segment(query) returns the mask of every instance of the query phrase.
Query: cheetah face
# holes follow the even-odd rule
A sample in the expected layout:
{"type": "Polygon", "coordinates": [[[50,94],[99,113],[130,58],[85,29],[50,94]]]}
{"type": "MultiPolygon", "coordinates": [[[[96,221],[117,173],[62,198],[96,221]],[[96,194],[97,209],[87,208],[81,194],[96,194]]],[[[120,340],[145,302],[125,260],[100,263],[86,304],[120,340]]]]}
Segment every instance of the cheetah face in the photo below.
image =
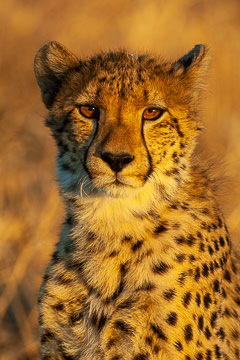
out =
{"type": "Polygon", "coordinates": [[[117,197],[125,197],[151,185],[160,184],[162,192],[166,194],[178,186],[187,169],[188,159],[193,149],[198,128],[196,120],[196,107],[199,95],[199,84],[206,62],[206,50],[204,46],[197,46],[188,54],[173,64],[162,62],[147,55],[134,56],[124,52],[107,53],[98,55],[85,61],[81,61],[58,43],[49,43],[39,50],[35,59],[35,71],[38,83],[42,91],[43,100],[50,112],[46,123],[51,128],[59,149],[57,165],[60,183],[64,191],[73,195],[98,194],[117,197]]]}

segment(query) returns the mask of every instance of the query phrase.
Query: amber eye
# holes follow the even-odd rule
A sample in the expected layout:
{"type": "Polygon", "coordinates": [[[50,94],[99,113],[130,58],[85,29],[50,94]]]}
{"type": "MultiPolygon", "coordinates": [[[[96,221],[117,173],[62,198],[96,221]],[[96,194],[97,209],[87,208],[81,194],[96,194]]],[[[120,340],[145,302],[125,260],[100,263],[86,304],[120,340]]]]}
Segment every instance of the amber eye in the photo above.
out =
{"type": "Polygon", "coordinates": [[[145,109],[143,113],[143,119],[145,120],[149,120],[151,121],[159,119],[161,117],[165,110],[160,108],[154,107],[150,107],[146,109],[145,109]]]}
{"type": "Polygon", "coordinates": [[[91,105],[85,104],[87,105],[79,105],[78,107],[79,111],[84,117],[92,119],[98,119],[100,115],[100,113],[99,108],[91,105]]]}

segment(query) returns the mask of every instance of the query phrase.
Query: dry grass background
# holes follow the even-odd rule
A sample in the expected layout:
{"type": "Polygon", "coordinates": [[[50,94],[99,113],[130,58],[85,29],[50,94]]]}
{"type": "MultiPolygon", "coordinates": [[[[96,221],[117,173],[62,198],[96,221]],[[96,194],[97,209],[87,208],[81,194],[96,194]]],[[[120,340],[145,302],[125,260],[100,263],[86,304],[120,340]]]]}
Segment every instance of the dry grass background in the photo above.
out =
{"type": "MultiPolygon", "coordinates": [[[[203,118],[206,129],[201,139],[202,146],[208,154],[224,163],[225,173],[228,179],[222,190],[221,202],[225,212],[227,220],[236,247],[239,241],[240,219],[240,100],[240,73],[239,69],[240,49],[240,2],[236,0],[96,0],[40,0],[2,0],[0,8],[0,42],[1,46],[0,63],[0,157],[1,170],[0,183],[0,325],[0,359],[16,360],[39,359],[36,300],[41,278],[57,238],[63,216],[63,209],[54,178],[54,162],[55,146],[43,124],[46,113],[40,99],[40,92],[36,84],[33,73],[33,57],[40,46],[50,40],[57,40],[82,57],[99,50],[120,47],[149,50],[169,58],[176,59],[192,48],[195,43],[206,43],[211,48],[212,58],[212,69],[209,76],[210,86],[203,103],[203,118]]],[[[222,167],[218,169],[221,178],[223,175],[222,167]]]]}

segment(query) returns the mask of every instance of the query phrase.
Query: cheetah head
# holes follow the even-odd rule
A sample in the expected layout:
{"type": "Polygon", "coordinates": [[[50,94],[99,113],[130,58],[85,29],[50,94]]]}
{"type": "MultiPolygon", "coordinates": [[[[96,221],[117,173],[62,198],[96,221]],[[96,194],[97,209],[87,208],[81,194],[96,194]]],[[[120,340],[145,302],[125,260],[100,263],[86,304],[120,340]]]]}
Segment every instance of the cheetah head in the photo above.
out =
{"type": "Polygon", "coordinates": [[[50,111],[46,123],[51,129],[58,147],[57,166],[60,183],[64,192],[73,196],[95,195],[113,197],[125,197],[140,191],[152,191],[157,188],[161,196],[171,196],[188,176],[188,160],[192,153],[199,128],[197,112],[199,96],[208,62],[207,48],[203,45],[197,45],[186,55],[175,62],[165,62],[159,58],[148,55],[132,55],[125,51],[102,53],[82,61],[57,42],[50,42],[40,49],[35,58],[35,74],[42,93],[43,102],[50,111]]]}

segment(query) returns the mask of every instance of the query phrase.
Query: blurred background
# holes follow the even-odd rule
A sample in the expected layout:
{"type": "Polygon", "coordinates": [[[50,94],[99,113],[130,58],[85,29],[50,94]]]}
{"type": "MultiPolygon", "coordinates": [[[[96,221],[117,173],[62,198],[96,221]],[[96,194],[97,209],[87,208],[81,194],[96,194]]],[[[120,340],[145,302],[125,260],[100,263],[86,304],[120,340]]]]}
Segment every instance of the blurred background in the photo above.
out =
{"type": "Polygon", "coordinates": [[[240,0],[234,0],[81,0],[77,1],[71,0],[1,0],[0,9],[0,172],[0,360],[32,360],[39,359],[36,300],[42,276],[58,236],[64,212],[54,177],[54,168],[56,148],[47,128],[44,127],[44,119],[47,113],[41,101],[40,92],[33,75],[33,58],[38,49],[47,41],[56,40],[64,44],[82,58],[101,49],[105,50],[126,47],[130,50],[144,50],[160,54],[169,59],[175,60],[190,50],[195,44],[204,43],[210,47],[212,58],[212,64],[209,76],[209,88],[205,95],[202,114],[205,130],[201,137],[201,149],[212,159],[221,164],[217,166],[219,178],[226,178],[221,186],[219,202],[223,208],[235,247],[239,247],[240,239],[240,100],[240,0]]]}

